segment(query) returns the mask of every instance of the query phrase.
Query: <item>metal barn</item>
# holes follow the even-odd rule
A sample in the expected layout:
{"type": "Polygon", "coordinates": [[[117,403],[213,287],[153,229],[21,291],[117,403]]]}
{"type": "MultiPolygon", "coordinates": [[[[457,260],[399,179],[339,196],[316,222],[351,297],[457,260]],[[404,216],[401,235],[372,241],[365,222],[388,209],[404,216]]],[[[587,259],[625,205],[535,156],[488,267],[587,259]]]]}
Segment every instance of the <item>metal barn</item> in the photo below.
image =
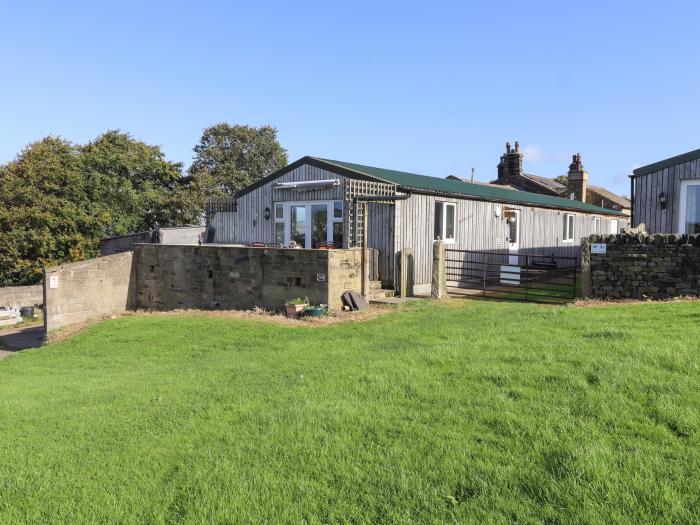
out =
{"type": "Polygon", "coordinates": [[[207,209],[208,243],[295,247],[311,249],[362,247],[365,231],[367,246],[378,252],[378,275],[384,287],[395,288],[399,255],[404,249],[412,254],[412,279],[414,293],[430,291],[433,240],[442,239],[450,247],[468,250],[487,250],[507,254],[537,254],[551,256],[578,256],[580,239],[595,233],[617,233],[628,224],[620,212],[573,200],[507,189],[490,185],[470,183],[311,157],[304,157],[245,189],[232,199],[210,200],[207,209]]]}

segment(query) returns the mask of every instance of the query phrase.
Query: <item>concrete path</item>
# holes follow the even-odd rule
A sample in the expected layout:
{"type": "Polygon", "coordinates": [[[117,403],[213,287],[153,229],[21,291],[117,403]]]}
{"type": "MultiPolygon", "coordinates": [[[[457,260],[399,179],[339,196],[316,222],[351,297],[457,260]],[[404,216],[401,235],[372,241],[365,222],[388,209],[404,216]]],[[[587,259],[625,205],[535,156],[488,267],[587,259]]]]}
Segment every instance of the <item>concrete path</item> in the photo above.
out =
{"type": "Polygon", "coordinates": [[[7,329],[0,331],[0,360],[12,353],[26,349],[40,347],[43,343],[43,325],[31,325],[11,329],[7,329]]]}

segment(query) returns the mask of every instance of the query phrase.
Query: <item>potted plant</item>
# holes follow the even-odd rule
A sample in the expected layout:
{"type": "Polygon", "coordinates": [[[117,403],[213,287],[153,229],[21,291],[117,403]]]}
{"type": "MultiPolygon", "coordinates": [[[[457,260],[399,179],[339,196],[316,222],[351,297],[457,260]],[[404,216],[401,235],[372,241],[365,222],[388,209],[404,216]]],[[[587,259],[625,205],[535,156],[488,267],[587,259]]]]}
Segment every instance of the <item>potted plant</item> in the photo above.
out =
{"type": "Polygon", "coordinates": [[[326,305],[321,304],[319,305],[309,305],[304,308],[304,314],[314,317],[321,317],[326,314],[326,305]]]}
{"type": "Polygon", "coordinates": [[[299,297],[290,300],[285,303],[285,307],[287,316],[292,317],[299,317],[302,311],[309,305],[308,297],[301,298],[299,297]]]}

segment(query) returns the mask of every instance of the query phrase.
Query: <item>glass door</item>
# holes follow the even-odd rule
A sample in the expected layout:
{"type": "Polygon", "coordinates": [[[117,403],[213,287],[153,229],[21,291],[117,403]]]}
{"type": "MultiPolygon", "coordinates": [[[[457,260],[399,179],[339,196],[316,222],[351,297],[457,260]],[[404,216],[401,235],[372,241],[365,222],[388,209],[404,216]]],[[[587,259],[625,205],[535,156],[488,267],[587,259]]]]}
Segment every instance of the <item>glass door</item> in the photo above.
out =
{"type": "Polygon", "coordinates": [[[290,221],[289,236],[290,242],[289,244],[294,243],[302,248],[306,248],[307,240],[307,234],[306,205],[291,204],[290,207],[290,214],[289,212],[290,221]]]}
{"type": "Polygon", "coordinates": [[[284,230],[283,235],[278,236],[284,238],[283,245],[291,247],[293,243],[294,246],[308,249],[314,249],[332,247],[343,248],[344,205],[342,201],[312,201],[307,202],[275,203],[276,222],[275,227],[280,223],[284,230]]]}
{"type": "Polygon", "coordinates": [[[310,248],[316,249],[321,247],[321,245],[328,245],[329,240],[328,229],[328,206],[327,202],[322,204],[315,204],[311,205],[311,244],[310,248]]]}

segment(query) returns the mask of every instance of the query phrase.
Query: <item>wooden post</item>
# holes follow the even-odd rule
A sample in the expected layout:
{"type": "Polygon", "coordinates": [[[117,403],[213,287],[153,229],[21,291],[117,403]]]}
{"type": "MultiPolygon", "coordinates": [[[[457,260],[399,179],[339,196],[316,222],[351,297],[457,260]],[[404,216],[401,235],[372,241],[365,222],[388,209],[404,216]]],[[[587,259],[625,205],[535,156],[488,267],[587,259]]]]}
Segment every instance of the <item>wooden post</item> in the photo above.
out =
{"type": "Polygon", "coordinates": [[[431,294],[433,298],[439,300],[446,297],[446,280],[445,257],[445,245],[443,240],[434,241],[433,248],[433,255],[432,278],[431,294]]]}
{"type": "Polygon", "coordinates": [[[366,298],[369,291],[369,264],[368,241],[367,237],[368,213],[368,205],[366,201],[362,205],[363,214],[362,225],[362,282],[361,295],[366,298]]]}

